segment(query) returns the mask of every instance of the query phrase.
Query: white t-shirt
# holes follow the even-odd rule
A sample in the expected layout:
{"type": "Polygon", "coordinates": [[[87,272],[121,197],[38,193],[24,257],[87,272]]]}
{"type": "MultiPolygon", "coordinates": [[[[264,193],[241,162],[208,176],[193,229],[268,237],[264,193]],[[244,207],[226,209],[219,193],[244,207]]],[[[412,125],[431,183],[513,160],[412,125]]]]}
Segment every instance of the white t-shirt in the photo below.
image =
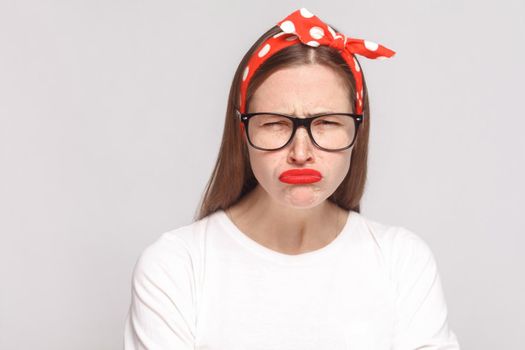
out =
{"type": "Polygon", "coordinates": [[[163,234],[142,252],[135,266],[132,279],[132,299],[124,330],[124,349],[173,350],[199,349],[214,350],[339,350],[347,349],[366,350],[458,350],[458,340],[447,324],[447,308],[434,256],[426,243],[416,234],[403,227],[382,225],[352,210],[342,231],[331,243],[317,250],[297,255],[289,255],[272,250],[258,243],[239,230],[222,209],[198,221],[163,234]]]}

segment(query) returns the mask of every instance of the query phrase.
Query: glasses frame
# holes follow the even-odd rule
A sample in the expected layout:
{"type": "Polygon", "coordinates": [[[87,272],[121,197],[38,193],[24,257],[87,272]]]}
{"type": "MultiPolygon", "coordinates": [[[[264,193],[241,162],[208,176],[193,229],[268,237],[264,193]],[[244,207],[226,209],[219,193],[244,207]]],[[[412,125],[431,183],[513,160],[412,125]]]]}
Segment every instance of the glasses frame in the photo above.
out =
{"type": "Polygon", "coordinates": [[[316,147],[324,151],[333,152],[341,151],[349,148],[353,146],[357,137],[360,125],[363,122],[364,114],[344,113],[337,113],[337,112],[317,114],[310,117],[300,118],[292,115],[270,112],[242,113],[237,109],[235,109],[235,119],[239,119],[244,125],[246,136],[251,146],[257,149],[265,151],[275,151],[286,147],[294,138],[297,128],[301,126],[305,127],[312,142],[316,147]],[[293,129],[289,140],[281,147],[272,149],[268,149],[255,146],[252,142],[249,136],[249,119],[256,115],[260,115],[262,114],[267,114],[279,116],[287,118],[293,123],[293,129]],[[355,126],[355,132],[354,137],[350,145],[346,147],[337,149],[326,149],[317,144],[313,137],[311,130],[311,124],[315,119],[329,115],[344,115],[352,118],[355,126]]]}

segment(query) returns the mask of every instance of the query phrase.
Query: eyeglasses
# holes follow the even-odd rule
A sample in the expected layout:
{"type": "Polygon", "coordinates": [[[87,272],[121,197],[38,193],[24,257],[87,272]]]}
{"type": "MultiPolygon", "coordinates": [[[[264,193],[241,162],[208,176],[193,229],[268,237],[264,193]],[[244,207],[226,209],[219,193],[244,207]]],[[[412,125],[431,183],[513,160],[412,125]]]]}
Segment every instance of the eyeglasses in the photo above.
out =
{"type": "Polygon", "coordinates": [[[236,118],[239,118],[244,125],[247,138],[251,146],[258,149],[268,151],[272,151],[281,149],[288,145],[293,138],[298,127],[303,126],[306,128],[311,140],[315,146],[323,150],[331,152],[339,151],[350,148],[354,144],[359,127],[363,120],[363,114],[343,113],[329,113],[321,114],[305,118],[299,118],[289,115],[268,112],[246,113],[241,113],[236,109],[236,118]]]}

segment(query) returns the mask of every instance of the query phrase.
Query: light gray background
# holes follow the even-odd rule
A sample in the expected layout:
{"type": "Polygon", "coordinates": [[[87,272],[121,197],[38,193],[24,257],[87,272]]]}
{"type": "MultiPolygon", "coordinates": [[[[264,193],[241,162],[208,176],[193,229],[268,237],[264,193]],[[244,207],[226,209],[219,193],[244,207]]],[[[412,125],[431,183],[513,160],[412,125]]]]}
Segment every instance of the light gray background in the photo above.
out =
{"type": "Polygon", "coordinates": [[[140,252],[164,232],[190,223],[216,158],[222,134],[227,96],[234,71],[247,49],[262,33],[292,11],[303,6],[349,36],[376,41],[398,52],[394,58],[382,61],[360,58],[368,84],[372,111],[369,179],[362,214],[385,224],[406,226],[424,238],[435,253],[449,309],[449,321],[464,349],[523,349],[524,335],[523,223],[525,126],[523,109],[525,6],[524,1],[307,1],[299,3],[279,0],[186,3],[173,1],[1,1],[0,13],[0,349],[121,349],[124,323],[129,304],[131,271],[140,252]]]}

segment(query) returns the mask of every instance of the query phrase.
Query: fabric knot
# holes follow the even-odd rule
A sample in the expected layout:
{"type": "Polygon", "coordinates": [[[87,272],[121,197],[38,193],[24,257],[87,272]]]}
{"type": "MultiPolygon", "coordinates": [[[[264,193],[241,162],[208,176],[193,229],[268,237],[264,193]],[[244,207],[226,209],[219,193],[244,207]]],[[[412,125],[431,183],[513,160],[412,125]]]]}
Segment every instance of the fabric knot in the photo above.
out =
{"type": "Polygon", "coordinates": [[[337,49],[340,53],[341,52],[345,49],[346,43],[346,36],[337,35],[330,43],[329,46],[330,47],[337,49]]]}

